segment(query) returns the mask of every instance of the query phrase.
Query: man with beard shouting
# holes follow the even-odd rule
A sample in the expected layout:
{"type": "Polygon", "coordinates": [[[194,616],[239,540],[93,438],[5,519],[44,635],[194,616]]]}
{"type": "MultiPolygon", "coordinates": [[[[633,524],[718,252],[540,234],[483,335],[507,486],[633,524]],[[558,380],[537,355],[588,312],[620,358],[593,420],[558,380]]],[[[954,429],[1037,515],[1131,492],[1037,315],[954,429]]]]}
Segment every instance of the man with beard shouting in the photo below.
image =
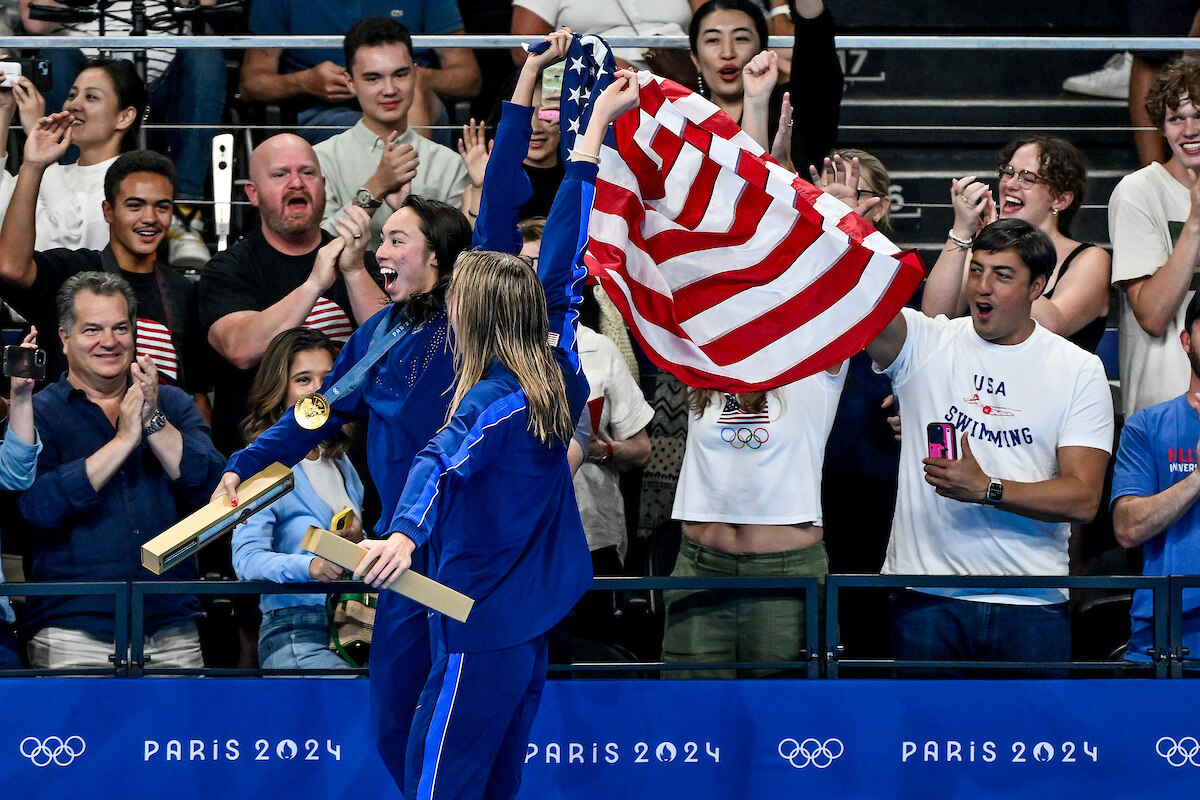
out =
{"type": "Polygon", "coordinates": [[[268,344],[278,333],[299,326],[319,329],[341,344],[364,321],[390,302],[376,281],[377,264],[366,248],[371,219],[364,209],[351,205],[336,219],[337,237],[319,228],[325,208],[325,179],[311,145],[294,134],[281,134],[265,141],[252,152],[246,195],[259,212],[262,226],[232,247],[214,256],[202,273],[200,284],[200,319],[211,345],[221,357],[214,367],[213,440],[226,455],[244,446],[239,424],[246,414],[245,401],[257,366],[268,344]]]}

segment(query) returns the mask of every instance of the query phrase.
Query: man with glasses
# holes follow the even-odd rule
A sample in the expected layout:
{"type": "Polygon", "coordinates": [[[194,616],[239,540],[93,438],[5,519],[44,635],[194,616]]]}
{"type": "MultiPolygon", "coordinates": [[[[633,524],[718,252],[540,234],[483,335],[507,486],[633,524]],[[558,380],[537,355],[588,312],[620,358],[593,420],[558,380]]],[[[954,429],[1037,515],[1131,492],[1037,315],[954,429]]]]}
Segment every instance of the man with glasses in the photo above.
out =
{"type": "Polygon", "coordinates": [[[465,165],[457,153],[418,134],[407,124],[417,82],[410,33],[403,24],[385,17],[367,17],[350,28],[344,39],[345,58],[355,96],[364,112],[355,126],[314,146],[326,179],[326,204],[322,228],[335,234],[334,218],[343,206],[352,203],[366,209],[372,216],[368,247],[372,252],[378,245],[384,223],[410,193],[461,207],[463,190],[470,184],[465,165]]]}
{"type": "Polygon", "coordinates": [[[1194,292],[1193,286],[1200,245],[1200,125],[1200,61],[1175,61],[1165,67],[1155,79],[1146,97],[1146,109],[1169,145],[1171,157],[1166,164],[1155,162],[1121,179],[1109,201],[1109,227],[1113,251],[1112,283],[1120,290],[1120,370],[1124,415],[1128,419],[1135,411],[1177,397],[1188,388],[1189,361],[1175,338],[1184,327],[1185,309],[1194,292]]]}

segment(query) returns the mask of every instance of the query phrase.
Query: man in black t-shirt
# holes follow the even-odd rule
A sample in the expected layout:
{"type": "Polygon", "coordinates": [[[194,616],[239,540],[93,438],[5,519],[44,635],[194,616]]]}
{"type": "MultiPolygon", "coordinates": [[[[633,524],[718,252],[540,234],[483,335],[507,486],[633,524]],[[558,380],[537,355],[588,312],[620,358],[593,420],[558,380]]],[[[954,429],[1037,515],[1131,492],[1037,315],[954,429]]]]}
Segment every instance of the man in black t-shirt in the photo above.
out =
{"type": "Polygon", "coordinates": [[[0,296],[39,331],[39,345],[49,353],[48,379],[55,380],[65,367],[58,331],[56,297],[60,287],[69,276],[86,271],[102,271],[120,275],[132,286],[138,305],[137,356],[152,358],[162,379],[193,394],[205,415],[208,411],[207,349],[198,324],[198,301],[195,286],[181,274],[157,265],[155,255],[170,225],[177,179],[173,164],[165,156],[149,151],[134,151],[120,156],[106,172],[103,212],[110,226],[110,243],[103,251],[59,249],[35,252],[36,203],[45,167],[58,161],[69,146],[73,114],[63,111],[40,119],[26,141],[23,161],[0,234],[0,296]]]}
{"type": "Polygon", "coordinates": [[[214,442],[226,455],[244,446],[240,425],[246,414],[246,398],[259,362],[274,336],[298,326],[320,329],[337,342],[344,342],[359,325],[390,302],[375,277],[376,263],[366,250],[371,218],[364,209],[351,205],[334,221],[341,236],[334,237],[319,227],[325,208],[325,180],[312,147],[298,136],[283,133],[260,144],[251,155],[247,197],[260,212],[261,228],[227,250],[216,255],[203,270],[200,285],[200,321],[219,357],[214,365],[214,442]]]}

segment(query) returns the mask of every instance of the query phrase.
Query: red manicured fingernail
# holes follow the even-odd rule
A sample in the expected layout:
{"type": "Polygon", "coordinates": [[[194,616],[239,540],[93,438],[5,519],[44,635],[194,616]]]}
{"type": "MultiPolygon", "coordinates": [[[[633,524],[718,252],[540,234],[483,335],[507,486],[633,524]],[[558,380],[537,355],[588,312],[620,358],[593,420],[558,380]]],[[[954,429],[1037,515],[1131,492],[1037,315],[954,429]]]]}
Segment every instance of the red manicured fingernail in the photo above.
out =
{"type": "Polygon", "coordinates": [[[231,499],[230,503],[232,507],[233,506],[237,506],[238,502],[236,499],[231,499]]]}

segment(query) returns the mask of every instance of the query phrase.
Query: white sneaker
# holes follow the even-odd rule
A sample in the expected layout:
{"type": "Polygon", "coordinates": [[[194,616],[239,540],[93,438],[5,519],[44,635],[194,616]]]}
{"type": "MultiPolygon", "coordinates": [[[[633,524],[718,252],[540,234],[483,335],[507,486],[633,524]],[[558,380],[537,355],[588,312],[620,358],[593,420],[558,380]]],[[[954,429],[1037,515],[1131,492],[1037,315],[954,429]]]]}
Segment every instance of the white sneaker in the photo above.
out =
{"type": "Polygon", "coordinates": [[[176,214],[172,220],[168,233],[168,262],[177,269],[202,269],[211,258],[212,254],[202,239],[203,223],[199,218],[194,216],[186,222],[176,214]]]}
{"type": "Polygon", "coordinates": [[[1095,71],[1067,78],[1061,87],[1067,91],[1093,97],[1124,100],[1128,99],[1132,59],[1131,53],[1127,51],[1112,56],[1103,67],[1095,71]]]}

